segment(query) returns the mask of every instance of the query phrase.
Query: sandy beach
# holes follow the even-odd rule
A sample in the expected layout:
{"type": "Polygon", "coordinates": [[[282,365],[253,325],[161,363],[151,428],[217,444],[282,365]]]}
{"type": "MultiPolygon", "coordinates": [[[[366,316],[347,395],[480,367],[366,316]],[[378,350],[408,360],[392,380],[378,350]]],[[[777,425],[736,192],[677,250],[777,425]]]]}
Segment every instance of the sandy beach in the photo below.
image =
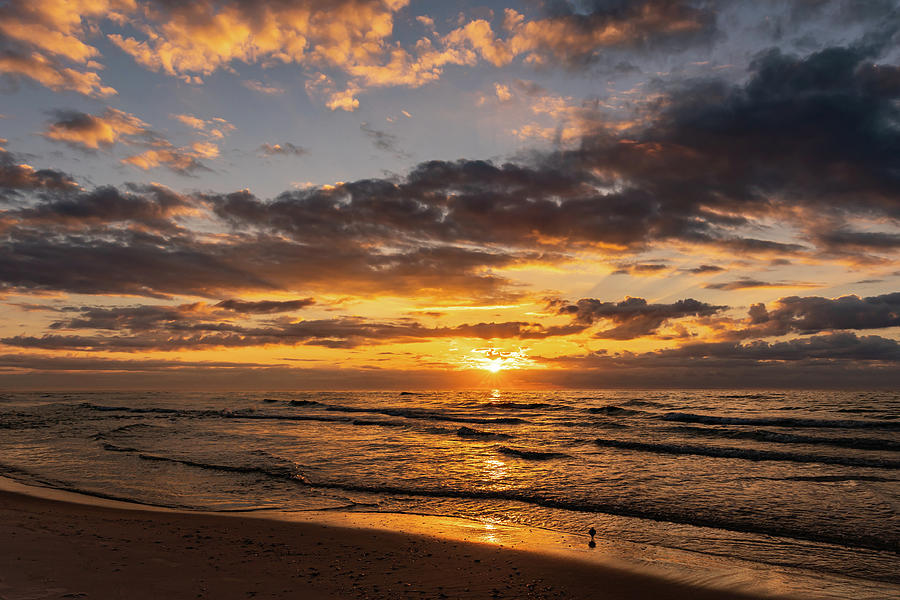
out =
{"type": "Polygon", "coordinates": [[[235,516],[127,509],[69,503],[2,490],[0,497],[0,599],[6,600],[35,600],[47,598],[151,599],[226,598],[301,598],[305,599],[382,598],[578,598],[739,599],[753,596],[702,589],[604,566],[537,553],[435,537],[235,516]]]}

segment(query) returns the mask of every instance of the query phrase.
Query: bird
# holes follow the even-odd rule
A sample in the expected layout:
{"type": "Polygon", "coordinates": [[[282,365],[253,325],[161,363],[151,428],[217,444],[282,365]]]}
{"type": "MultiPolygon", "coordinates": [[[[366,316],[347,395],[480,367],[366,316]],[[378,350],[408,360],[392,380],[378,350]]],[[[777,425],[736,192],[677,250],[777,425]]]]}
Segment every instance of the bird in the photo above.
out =
{"type": "Polygon", "coordinates": [[[592,539],[595,536],[596,532],[595,528],[593,527],[591,527],[588,531],[588,532],[592,539]]]}

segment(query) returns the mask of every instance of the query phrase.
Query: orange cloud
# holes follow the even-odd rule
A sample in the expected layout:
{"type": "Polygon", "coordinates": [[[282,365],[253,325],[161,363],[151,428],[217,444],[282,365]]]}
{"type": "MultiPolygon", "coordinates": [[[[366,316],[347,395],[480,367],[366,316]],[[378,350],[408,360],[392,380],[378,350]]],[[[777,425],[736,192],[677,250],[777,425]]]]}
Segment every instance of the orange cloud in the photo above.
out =
{"type": "Polygon", "coordinates": [[[49,139],[66,142],[74,145],[96,150],[102,146],[110,146],[124,137],[148,133],[148,125],[134,115],[108,107],[103,114],[98,116],[72,111],[58,113],[59,119],[49,125],[42,135],[49,139]]]}
{"type": "Polygon", "coordinates": [[[384,51],[384,39],[393,33],[393,12],[406,5],[406,0],[356,0],[337,3],[308,2],[287,4],[251,3],[202,1],[163,7],[144,7],[143,12],[148,22],[142,28],[147,37],[143,40],[116,34],[108,35],[109,39],[145,67],[183,78],[210,74],[234,61],[249,63],[298,63],[309,61],[325,64],[346,65],[371,62],[371,57],[384,51]]]}
{"type": "Polygon", "coordinates": [[[172,114],[170,117],[195,130],[210,138],[217,139],[221,139],[226,135],[234,131],[236,127],[226,120],[219,117],[214,117],[208,120],[201,119],[193,115],[185,114],[172,114]]]}
{"type": "Polygon", "coordinates": [[[277,86],[264,84],[263,82],[255,80],[246,80],[242,82],[243,86],[251,90],[267,95],[280,95],[285,93],[285,89],[277,86]]]}
{"type": "Polygon", "coordinates": [[[147,150],[139,154],[127,157],[121,160],[122,163],[134,166],[146,171],[161,166],[166,167],[181,174],[190,174],[199,170],[209,170],[198,158],[213,158],[218,155],[218,149],[213,145],[205,146],[201,143],[193,145],[189,148],[179,148],[172,146],[147,150]]]}
{"type": "Polygon", "coordinates": [[[86,31],[84,19],[105,18],[115,20],[122,19],[124,11],[134,10],[134,0],[47,0],[39,2],[23,0],[14,0],[0,10],[0,30],[5,36],[45,53],[56,55],[84,65],[90,59],[99,55],[99,50],[85,43],[86,31]]]}
{"type": "Polygon", "coordinates": [[[70,68],[60,66],[58,62],[36,52],[28,54],[20,54],[7,52],[0,55],[0,72],[12,76],[22,76],[27,77],[55,91],[68,90],[75,91],[84,95],[102,97],[117,94],[114,88],[103,85],[98,73],[81,71],[70,68]]]}
{"type": "Polygon", "coordinates": [[[0,33],[13,47],[0,55],[0,72],[12,76],[27,77],[54,90],[70,90],[92,96],[105,96],[115,94],[115,89],[102,84],[99,76],[95,71],[103,66],[93,60],[100,52],[85,41],[91,26],[87,21],[103,19],[122,20],[124,13],[134,9],[134,0],[49,0],[41,2],[14,0],[0,7],[0,33]],[[64,65],[63,60],[92,70],[81,70],[64,65]]]}

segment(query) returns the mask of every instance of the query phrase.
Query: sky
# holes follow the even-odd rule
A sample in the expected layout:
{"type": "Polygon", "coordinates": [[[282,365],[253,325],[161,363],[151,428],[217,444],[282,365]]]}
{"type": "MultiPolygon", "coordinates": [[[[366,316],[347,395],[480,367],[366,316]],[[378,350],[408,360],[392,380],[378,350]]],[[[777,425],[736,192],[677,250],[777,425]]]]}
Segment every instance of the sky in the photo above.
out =
{"type": "Polygon", "coordinates": [[[624,0],[431,3],[419,0],[67,0],[9,0],[0,2],[0,381],[2,389],[487,389],[772,387],[821,388],[900,387],[900,2],[880,0],[624,0]]]}

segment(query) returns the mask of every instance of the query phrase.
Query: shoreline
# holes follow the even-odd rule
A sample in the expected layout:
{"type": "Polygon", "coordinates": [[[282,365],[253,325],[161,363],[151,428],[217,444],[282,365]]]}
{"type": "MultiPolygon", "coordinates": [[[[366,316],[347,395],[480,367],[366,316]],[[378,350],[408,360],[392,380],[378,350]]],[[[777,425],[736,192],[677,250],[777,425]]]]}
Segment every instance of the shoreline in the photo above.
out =
{"type": "MultiPolygon", "coordinates": [[[[186,511],[107,499],[21,483],[0,477],[0,530],[3,538],[16,541],[0,551],[0,564],[29,566],[18,574],[0,571],[0,599],[58,597],[68,593],[103,598],[244,598],[253,597],[286,598],[303,590],[303,598],[420,598],[443,597],[478,598],[643,598],[702,599],[801,598],[806,595],[786,592],[804,588],[802,573],[688,552],[635,544],[624,550],[622,541],[598,539],[596,549],[587,548],[588,537],[526,527],[516,527],[455,518],[389,513],[362,513],[337,511],[224,513],[186,511]],[[266,575],[229,577],[237,565],[242,572],[266,575]],[[57,596],[39,594],[58,589],[69,590],[57,596]],[[127,589],[139,581],[141,590],[127,589]]],[[[809,597],[819,597],[811,587],[809,597]]]]}
{"type": "Polygon", "coordinates": [[[398,532],[216,514],[116,508],[41,498],[0,490],[0,538],[13,541],[0,547],[0,599],[38,598],[242,598],[632,598],[749,600],[760,596],[700,588],[604,566],[501,547],[398,532]]]}

